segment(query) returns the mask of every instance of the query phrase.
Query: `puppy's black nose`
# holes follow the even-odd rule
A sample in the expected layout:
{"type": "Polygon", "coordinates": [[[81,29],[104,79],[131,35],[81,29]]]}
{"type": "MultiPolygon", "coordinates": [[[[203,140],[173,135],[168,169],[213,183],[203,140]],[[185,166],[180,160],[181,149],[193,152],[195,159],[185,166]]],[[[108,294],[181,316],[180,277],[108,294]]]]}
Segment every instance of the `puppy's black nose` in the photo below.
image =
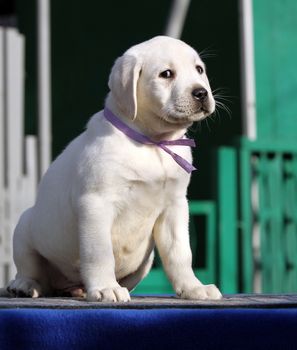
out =
{"type": "Polygon", "coordinates": [[[203,102],[207,99],[208,93],[206,89],[204,88],[197,88],[192,91],[192,96],[196,99],[201,102],[203,102]]]}

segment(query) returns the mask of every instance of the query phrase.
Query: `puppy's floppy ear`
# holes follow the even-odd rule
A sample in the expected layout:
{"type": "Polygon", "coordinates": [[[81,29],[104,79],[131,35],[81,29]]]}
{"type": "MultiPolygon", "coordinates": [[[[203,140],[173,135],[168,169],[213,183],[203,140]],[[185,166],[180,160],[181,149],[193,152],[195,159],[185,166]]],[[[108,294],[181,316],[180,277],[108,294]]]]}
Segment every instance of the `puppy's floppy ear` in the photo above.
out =
{"type": "Polygon", "coordinates": [[[111,71],[108,84],[112,94],[115,98],[116,102],[126,115],[134,119],[137,114],[137,83],[140,75],[141,69],[142,64],[140,59],[132,55],[126,54],[118,58],[115,63],[111,71]]]}

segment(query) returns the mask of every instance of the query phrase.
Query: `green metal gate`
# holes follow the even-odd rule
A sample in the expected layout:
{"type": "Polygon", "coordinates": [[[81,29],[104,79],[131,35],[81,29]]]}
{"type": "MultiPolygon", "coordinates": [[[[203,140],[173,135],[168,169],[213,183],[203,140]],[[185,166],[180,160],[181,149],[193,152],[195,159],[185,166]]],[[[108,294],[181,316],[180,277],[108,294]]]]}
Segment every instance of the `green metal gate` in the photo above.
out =
{"type": "Polygon", "coordinates": [[[219,216],[225,222],[221,227],[220,237],[221,257],[221,284],[224,290],[233,276],[226,270],[228,265],[234,268],[230,270],[238,276],[236,289],[246,292],[258,291],[265,292],[297,292],[297,286],[297,146],[292,144],[273,144],[269,142],[253,142],[243,139],[237,148],[224,148],[219,151],[220,173],[220,183],[223,189],[232,187],[237,192],[230,197],[228,191],[224,192],[219,201],[219,216]],[[224,174],[223,169],[228,162],[233,171],[232,182],[230,185],[230,172],[224,174]],[[231,246],[226,242],[227,237],[231,237],[231,246]]]}

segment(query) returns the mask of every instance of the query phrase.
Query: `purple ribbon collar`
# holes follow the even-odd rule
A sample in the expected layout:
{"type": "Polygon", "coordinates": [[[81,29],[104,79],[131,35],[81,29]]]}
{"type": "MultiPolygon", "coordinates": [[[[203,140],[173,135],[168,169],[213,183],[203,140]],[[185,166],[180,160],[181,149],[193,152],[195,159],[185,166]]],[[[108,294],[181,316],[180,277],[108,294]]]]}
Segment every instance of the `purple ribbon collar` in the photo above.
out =
{"type": "Polygon", "coordinates": [[[103,115],[112,125],[121,131],[127,136],[137,142],[147,145],[154,145],[160,148],[164,151],[168,153],[175,161],[178,164],[188,173],[190,173],[195,170],[198,170],[194,166],[185,159],[170,150],[167,146],[173,145],[180,146],[184,146],[195,147],[195,141],[192,139],[185,138],[169,141],[163,140],[165,141],[156,142],[152,140],[148,137],[136,131],[131,128],[120,119],[112,113],[109,109],[105,107],[103,115]]]}

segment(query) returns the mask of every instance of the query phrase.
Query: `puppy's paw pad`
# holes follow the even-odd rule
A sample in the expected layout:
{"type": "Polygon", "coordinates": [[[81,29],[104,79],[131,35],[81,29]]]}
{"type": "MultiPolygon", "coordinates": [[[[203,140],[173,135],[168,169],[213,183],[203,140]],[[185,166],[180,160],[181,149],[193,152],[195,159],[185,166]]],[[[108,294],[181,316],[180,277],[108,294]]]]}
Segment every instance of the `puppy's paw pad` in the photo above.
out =
{"type": "Polygon", "coordinates": [[[127,302],[131,300],[127,288],[121,287],[112,287],[114,288],[93,289],[89,290],[87,293],[87,300],[90,301],[114,302],[127,302]]]}
{"type": "Polygon", "coordinates": [[[40,296],[41,294],[41,288],[39,284],[35,281],[31,279],[23,278],[19,278],[15,280],[14,280],[8,285],[7,290],[9,294],[15,297],[27,297],[36,298],[40,296]]]}
{"type": "Polygon", "coordinates": [[[187,290],[183,290],[180,295],[180,297],[184,299],[203,300],[218,300],[222,298],[222,295],[219,290],[215,285],[211,284],[212,285],[203,285],[187,290]]]}

